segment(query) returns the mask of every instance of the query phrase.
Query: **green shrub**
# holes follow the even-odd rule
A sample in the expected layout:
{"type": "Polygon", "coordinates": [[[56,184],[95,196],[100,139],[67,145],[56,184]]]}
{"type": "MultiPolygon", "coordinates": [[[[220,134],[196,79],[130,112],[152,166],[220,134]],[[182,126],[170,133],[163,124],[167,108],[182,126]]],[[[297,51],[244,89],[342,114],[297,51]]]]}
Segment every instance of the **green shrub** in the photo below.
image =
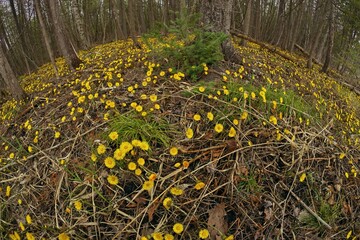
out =
{"type": "Polygon", "coordinates": [[[211,65],[223,59],[221,48],[221,43],[227,38],[226,34],[222,33],[206,31],[199,26],[199,17],[195,15],[186,15],[177,19],[168,27],[166,27],[168,34],[166,36],[158,32],[154,32],[145,36],[144,41],[147,46],[152,52],[152,56],[161,61],[166,68],[173,68],[174,70],[183,72],[188,79],[197,80],[204,71],[205,65],[211,65]],[[155,41],[151,41],[151,38],[155,38],[155,41]]]}

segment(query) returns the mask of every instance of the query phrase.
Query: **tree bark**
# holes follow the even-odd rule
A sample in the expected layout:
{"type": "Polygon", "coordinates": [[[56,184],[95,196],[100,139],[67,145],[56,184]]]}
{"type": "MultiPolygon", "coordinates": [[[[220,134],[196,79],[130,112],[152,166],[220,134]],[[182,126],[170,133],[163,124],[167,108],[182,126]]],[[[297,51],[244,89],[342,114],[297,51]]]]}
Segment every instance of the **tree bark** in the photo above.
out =
{"type": "Polygon", "coordinates": [[[231,21],[231,15],[233,4],[233,0],[227,0],[223,1],[219,0],[202,0],[201,7],[201,12],[203,15],[203,23],[206,25],[204,26],[209,28],[208,30],[216,32],[222,32],[229,36],[221,45],[222,50],[224,57],[224,59],[228,61],[239,62],[241,61],[231,41],[230,31],[231,21]]]}
{"type": "Polygon", "coordinates": [[[333,49],[334,41],[334,15],[333,4],[334,3],[330,2],[329,16],[328,37],[328,45],[325,58],[325,61],[321,71],[325,73],[327,73],[330,65],[331,63],[331,58],[333,49]]]}
{"type": "Polygon", "coordinates": [[[61,18],[61,13],[59,13],[58,3],[57,0],[51,0],[50,2],[49,0],[49,5],[50,9],[55,33],[57,42],[63,55],[64,55],[66,61],[71,69],[76,69],[82,62],[78,57],[75,51],[72,47],[70,42],[66,40],[65,31],[64,32],[63,22],[61,18]]]}
{"type": "MultiPolygon", "coordinates": [[[[248,0],[247,5],[246,11],[244,19],[243,30],[244,35],[246,35],[248,36],[250,31],[250,27],[252,11],[252,0],[248,0]]],[[[244,38],[243,41],[241,43],[242,46],[247,46],[247,42],[244,38]]]]}
{"type": "Polygon", "coordinates": [[[79,7],[77,0],[73,0],[72,3],[72,11],[74,18],[76,27],[78,31],[79,36],[81,41],[81,47],[84,49],[88,49],[89,45],[88,39],[85,32],[84,28],[84,24],[83,19],[80,14],[79,7]]]}
{"type": "Polygon", "coordinates": [[[16,77],[14,72],[9,63],[3,50],[1,46],[0,47],[0,74],[4,81],[12,96],[17,100],[21,100],[25,98],[26,94],[21,87],[16,77]]]}
{"type": "Polygon", "coordinates": [[[22,27],[20,25],[15,7],[14,0],[10,0],[9,2],[10,2],[11,11],[13,15],[15,23],[16,28],[20,38],[21,43],[20,46],[20,51],[23,57],[26,67],[28,73],[29,75],[31,71],[30,66],[28,61],[27,56],[25,52],[26,46],[26,42],[24,36],[22,27]]]}
{"type": "Polygon", "coordinates": [[[48,54],[54,69],[55,75],[58,76],[58,71],[56,65],[53,51],[51,45],[51,41],[48,33],[46,29],[46,26],[44,22],[43,16],[41,10],[40,0],[34,0],[34,3],[36,12],[39,22],[41,30],[45,44],[48,54]]]}

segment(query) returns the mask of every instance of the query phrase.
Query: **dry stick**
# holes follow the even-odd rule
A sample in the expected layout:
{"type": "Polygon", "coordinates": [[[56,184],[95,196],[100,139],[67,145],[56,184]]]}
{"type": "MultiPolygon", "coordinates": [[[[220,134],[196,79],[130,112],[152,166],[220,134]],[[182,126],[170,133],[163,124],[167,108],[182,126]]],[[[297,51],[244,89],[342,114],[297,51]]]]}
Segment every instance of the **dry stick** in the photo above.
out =
{"type": "Polygon", "coordinates": [[[290,192],[290,193],[305,209],[311,214],[321,223],[327,228],[330,230],[333,228],[327,223],[316,213],[300,199],[295,193],[291,190],[282,182],[280,182],[280,183],[286,190],[290,192]]]}

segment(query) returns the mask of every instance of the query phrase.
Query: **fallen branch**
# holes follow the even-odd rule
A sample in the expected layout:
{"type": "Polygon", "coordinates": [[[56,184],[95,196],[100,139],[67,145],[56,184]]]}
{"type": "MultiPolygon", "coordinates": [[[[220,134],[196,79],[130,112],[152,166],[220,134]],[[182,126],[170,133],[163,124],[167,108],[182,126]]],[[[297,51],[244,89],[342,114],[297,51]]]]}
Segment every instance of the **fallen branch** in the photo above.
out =
{"type": "Polygon", "coordinates": [[[285,188],[288,192],[289,191],[292,196],[310,213],[311,214],[321,223],[327,228],[330,230],[333,228],[327,223],[316,213],[307,205],[290,189],[283,183],[281,181],[280,183],[284,189],[285,188]]]}
{"type": "Polygon", "coordinates": [[[274,46],[258,41],[250,37],[240,33],[239,32],[231,31],[231,33],[232,35],[246,40],[257,44],[264,48],[265,48],[272,52],[277,54],[282,57],[290,61],[292,61],[296,63],[297,61],[296,59],[284,53],[279,49],[274,46]]]}

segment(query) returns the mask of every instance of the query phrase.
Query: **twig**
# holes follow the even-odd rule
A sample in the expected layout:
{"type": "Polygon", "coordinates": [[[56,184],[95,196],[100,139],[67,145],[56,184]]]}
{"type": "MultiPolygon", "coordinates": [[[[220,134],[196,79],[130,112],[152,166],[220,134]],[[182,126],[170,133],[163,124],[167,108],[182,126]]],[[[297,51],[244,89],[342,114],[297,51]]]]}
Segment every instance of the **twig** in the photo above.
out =
{"type": "Polygon", "coordinates": [[[333,228],[327,223],[316,213],[300,199],[295,193],[291,190],[282,182],[280,182],[280,183],[286,190],[290,192],[290,193],[305,209],[311,214],[321,223],[327,228],[330,230],[333,228]]]}

